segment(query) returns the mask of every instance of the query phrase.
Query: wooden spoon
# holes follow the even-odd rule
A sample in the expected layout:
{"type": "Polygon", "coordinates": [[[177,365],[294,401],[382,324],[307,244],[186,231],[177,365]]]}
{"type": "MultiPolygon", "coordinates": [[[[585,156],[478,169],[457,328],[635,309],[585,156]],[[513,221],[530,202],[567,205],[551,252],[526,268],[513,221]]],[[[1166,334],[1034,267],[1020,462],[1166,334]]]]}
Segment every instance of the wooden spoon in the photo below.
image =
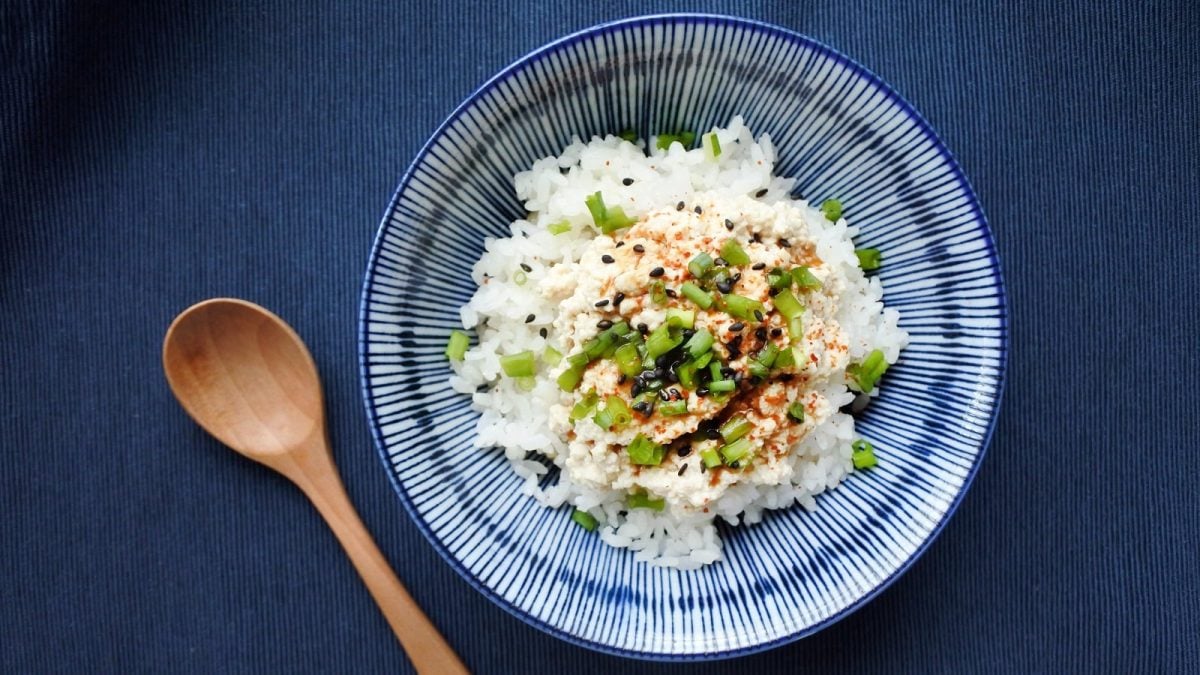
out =
{"type": "Polygon", "coordinates": [[[300,337],[282,319],[262,307],[242,300],[217,298],[198,303],[181,313],[168,328],[163,345],[163,364],[170,387],[189,415],[213,436],[236,451],[285,475],[307,495],[337,536],[418,672],[425,673],[464,673],[468,671],[396,577],[356,513],[339,478],[328,445],[320,383],[315,364],[300,337]]]}

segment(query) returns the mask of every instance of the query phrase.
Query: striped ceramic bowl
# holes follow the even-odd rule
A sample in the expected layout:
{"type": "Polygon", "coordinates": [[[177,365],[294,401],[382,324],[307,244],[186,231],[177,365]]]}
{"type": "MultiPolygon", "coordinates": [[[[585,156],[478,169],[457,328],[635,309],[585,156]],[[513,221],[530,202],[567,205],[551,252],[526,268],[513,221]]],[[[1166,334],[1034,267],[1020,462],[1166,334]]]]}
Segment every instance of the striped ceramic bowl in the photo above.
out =
{"type": "Polygon", "coordinates": [[[366,273],[360,315],[360,361],[365,402],[378,449],[402,503],[437,550],[469,583],[518,618],[571,642],[620,655],[679,660],[734,656],[778,645],[819,630],[860,607],[905,571],[948,521],[980,463],[997,411],[1006,357],[1006,301],[993,241],[973,192],[950,154],[919,115],[878,77],[822,44],[788,30],[736,18],[669,14],[604,24],[549,44],[502,71],[471,95],[433,135],[405,174],[380,228],[366,273]],[[644,137],[664,129],[708,129],[740,113],[756,133],[769,132],[779,152],[777,173],[798,178],[798,190],[810,197],[838,196],[861,231],[857,243],[886,250],[885,303],[900,310],[912,343],[888,374],[883,393],[859,419],[861,433],[874,441],[881,464],[820,497],[816,513],[798,507],[770,513],[759,525],[722,529],[725,560],[692,573],[650,566],[571,523],[568,509],[547,510],[525,496],[501,453],[472,448],[476,412],[448,386],[443,346],[474,286],[468,275],[488,236],[507,237],[507,223],[524,215],[511,178],[538,158],[557,154],[572,138],[633,128],[644,137]]]}

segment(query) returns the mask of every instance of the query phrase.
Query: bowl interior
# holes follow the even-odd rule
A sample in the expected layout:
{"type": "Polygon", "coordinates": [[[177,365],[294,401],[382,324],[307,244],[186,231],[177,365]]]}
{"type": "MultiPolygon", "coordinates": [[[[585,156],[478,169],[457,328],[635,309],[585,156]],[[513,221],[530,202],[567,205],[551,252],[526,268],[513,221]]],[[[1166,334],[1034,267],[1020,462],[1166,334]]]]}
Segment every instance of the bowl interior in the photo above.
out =
{"type": "Polygon", "coordinates": [[[944,147],[915,112],[875,76],[823,45],[783,29],[727,17],[672,15],[611,23],[560,40],[516,62],[473,94],[432,137],[404,177],[379,233],[367,272],[360,321],[360,355],[366,405],[379,449],[404,505],[440,553],[474,586],[523,620],[573,642],[622,655],[683,659],[728,656],[770,646],[816,631],[864,603],[906,568],[942,527],[979,464],[996,412],[1006,350],[1005,299],[992,240],[972,191],[944,147]],[[722,125],[739,113],[756,134],[769,133],[779,153],[777,173],[798,178],[799,195],[814,201],[837,197],[851,223],[862,228],[857,243],[884,250],[885,303],[900,310],[912,343],[886,377],[882,394],[858,420],[860,432],[875,443],[881,465],[820,496],[813,514],[797,507],[769,513],[759,525],[722,529],[725,561],[690,573],[636,563],[631,552],[611,548],[572,523],[567,509],[547,510],[523,495],[501,452],[473,448],[475,418],[467,398],[450,391],[442,349],[474,287],[468,274],[488,238],[508,236],[508,222],[526,215],[512,188],[512,176],[540,157],[557,154],[573,138],[635,129],[641,135],[722,125]]]}

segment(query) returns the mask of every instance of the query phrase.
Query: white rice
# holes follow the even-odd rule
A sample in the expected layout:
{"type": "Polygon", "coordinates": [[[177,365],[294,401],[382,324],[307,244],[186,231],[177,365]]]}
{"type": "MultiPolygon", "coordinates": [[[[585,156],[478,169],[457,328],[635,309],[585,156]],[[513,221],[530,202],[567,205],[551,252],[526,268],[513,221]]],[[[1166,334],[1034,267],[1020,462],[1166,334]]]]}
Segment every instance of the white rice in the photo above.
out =
{"type": "Polygon", "coordinates": [[[550,345],[566,352],[552,334],[542,339],[539,330],[552,326],[559,307],[539,293],[539,284],[553,265],[577,262],[595,234],[584,199],[599,190],[610,208],[619,205],[633,218],[700,194],[741,197],[768,190],[758,201],[770,204],[786,200],[804,211],[821,260],[838,268],[850,282],[838,305],[837,320],[849,338],[850,360],[859,361],[873,349],[881,349],[889,363],[895,363],[908,335],[897,326],[898,312],[882,307],[882,288],[877,277],[865,278],[858,268],[851,239],[858,231],[842,220],[832,224],[806,202],[789,200],[795,180],[772,176],[776,152],[765,133],[756,141],[739,116],[725,128],[714,129],[723,151],[716,162],[702,147],[688,152],[678,145],[646,155],[643,143],[631,144],[613,136],[574,141],[557,157],[544,158],[514,178],[515,189],[531,215],[510,225],[510,238],[486,240],[486,251],[472,271],[478,290],[461,312],[463,327],[477,331],[479,341],[454,368],[450,383],[455,390],[472,396],[473,407],[480,412],[476,444],[482,448],[502,448],[514,471],[525,479],[524,493],[553,509],[567,504],[591,514],[600,522],[599,535],[607,544],[636,551],[637,559],[679,569],[693,569],[721,559],[721,544],[712,521],[719,516],[731,524],[759,522],[764,509],[786,508],[798,503],[809,511],[817,509],[816,495],[837,486],[853,469],[850,444],[856,438],[853,417],[835,411],[846,404],[865,405],[869,397],[852,393],[841,380],[821,385],[821,392],[836,410],[807,434],[790,452],[791,478],[778,485],[733,484],[703,512],[625,508],[626,492],[573,483],[565,470],[556,483],[542,490],[537,484],[548,468],[532,458],[536,452],[563,466],[567,441],[554,432],[551,416],[572,397],[560,391],[549,368],[541,367],[531,391],[523,391],[514,380],[501,375],[499,357],[528,349],[540,354],[550,345]],[[554,236],[545,227],[567,221],[572,231],[554,236]],[[635,179],[631,186],[621,184],[625,177],[635,179]]]}

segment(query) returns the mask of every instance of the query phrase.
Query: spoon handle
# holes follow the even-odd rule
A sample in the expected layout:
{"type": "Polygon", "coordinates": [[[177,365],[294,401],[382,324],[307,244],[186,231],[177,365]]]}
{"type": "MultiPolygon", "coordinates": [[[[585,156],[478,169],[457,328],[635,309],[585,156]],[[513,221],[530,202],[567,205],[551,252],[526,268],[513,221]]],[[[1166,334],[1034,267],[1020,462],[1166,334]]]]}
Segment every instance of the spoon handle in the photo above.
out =
{"type": "Polygon", "coordinates": [[[314,459],[295,463],[288,467],[278,467],[306,494],[336,535],[403,647],[418,673],[470,673],[450,646],[409,594],[380,551],[357,514],[331,461],[324,467],[312,466],[330,455],[326,449],[322,452],[307,453],[301,457],[314,459]]]}

